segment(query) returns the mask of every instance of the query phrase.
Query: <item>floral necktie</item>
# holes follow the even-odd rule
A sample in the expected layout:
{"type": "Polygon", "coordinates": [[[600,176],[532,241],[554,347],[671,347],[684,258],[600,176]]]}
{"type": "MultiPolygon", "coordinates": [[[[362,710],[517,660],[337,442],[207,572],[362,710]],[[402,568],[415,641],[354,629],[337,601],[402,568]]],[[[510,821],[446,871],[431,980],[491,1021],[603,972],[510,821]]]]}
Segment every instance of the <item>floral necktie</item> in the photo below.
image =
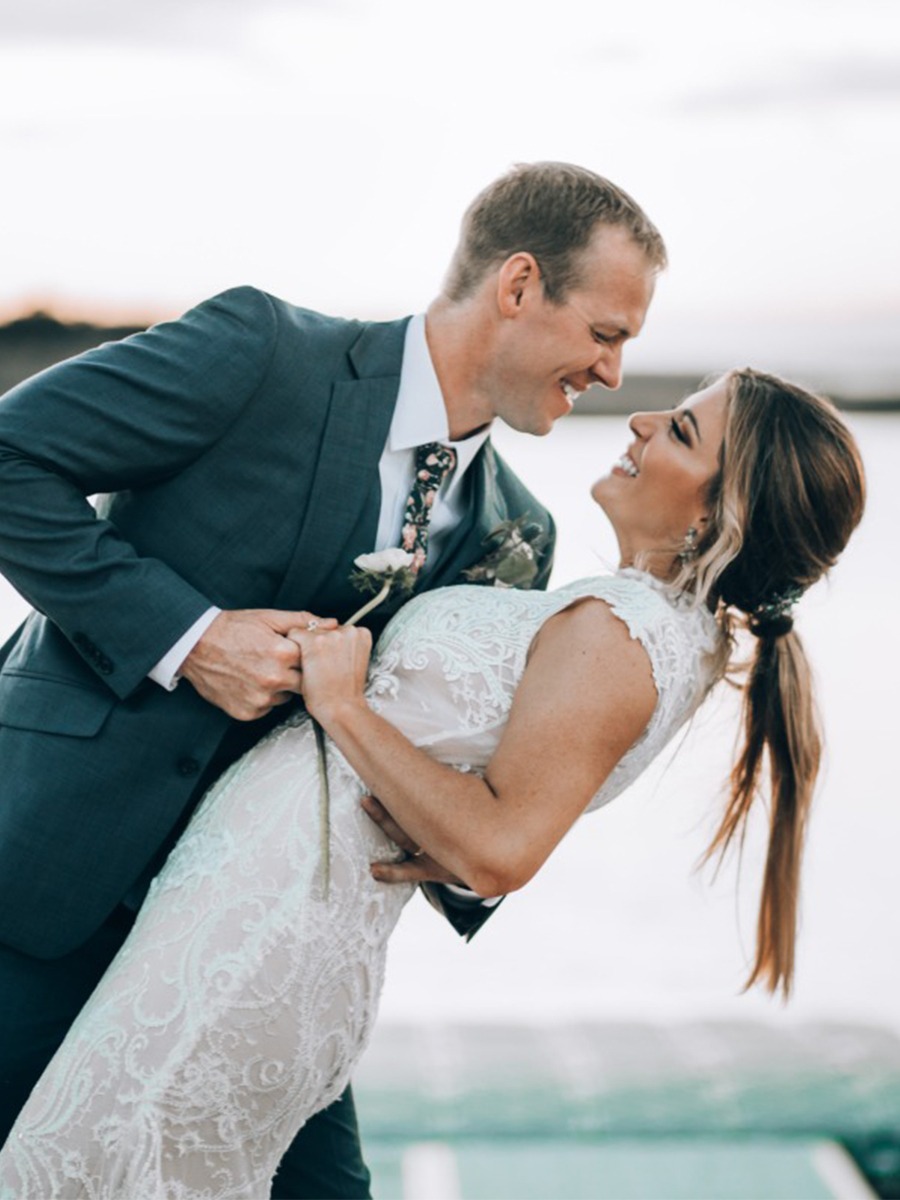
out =
{"type": "Polygon", "coordinates": [[[401,534],[401,547],[415,556],[411,568],[415,573],[420,570],[426,559],[430,518],[435,497],[444,479],[456,464],[456,455],[454,450],[439,443],[429,443],[417,447],[415,454],[416,471],[412,487],[405,506],[401,534]]]}

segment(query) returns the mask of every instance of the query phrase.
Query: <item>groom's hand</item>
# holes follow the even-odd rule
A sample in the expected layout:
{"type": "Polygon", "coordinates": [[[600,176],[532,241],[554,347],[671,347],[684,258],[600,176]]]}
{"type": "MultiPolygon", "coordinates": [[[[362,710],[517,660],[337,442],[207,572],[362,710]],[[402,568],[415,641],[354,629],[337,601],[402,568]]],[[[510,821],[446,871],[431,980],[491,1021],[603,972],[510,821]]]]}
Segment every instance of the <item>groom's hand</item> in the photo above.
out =
{"type": "Polygon", "coordinates": [[[466,887],[465,883],[422,850],[416,844],[391,816],[387,809],[373,796],[364,796],[361,802],[364,811],[408,857],[399,862],[379,862],[371,864],[371,872],[374,878],[381,882],[396,883],[415,883],[432,882],[456,885],[466,887]]]}
{"type": "Polygon", "coordinates": [[[237,720],[250,721],[263,716],[276,706],[287,702],[293,695],[302,693],[301,650],[287,635],[291,629],[306,628],[313,619],[321,629],[334,629],[338,623],[332,618],[314,617],[312,613],[262,609],[224,611],[218,614],[183,663],[180,672],[203,698],[237,720]]]}

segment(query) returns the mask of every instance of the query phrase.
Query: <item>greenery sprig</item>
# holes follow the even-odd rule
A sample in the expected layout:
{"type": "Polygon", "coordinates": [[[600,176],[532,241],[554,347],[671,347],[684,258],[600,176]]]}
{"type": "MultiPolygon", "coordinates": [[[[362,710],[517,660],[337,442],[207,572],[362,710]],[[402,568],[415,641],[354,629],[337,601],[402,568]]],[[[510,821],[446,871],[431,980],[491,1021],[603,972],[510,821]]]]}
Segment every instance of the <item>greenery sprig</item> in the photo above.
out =
{"type": "MultiPolygon", "coordinates": [[[[417,575],[412,566],[415,556],[399,548],[389,548],[384,550],[358,556],[354,561],[355,571],[351,573],[350,582],[360,591],[373,593],[372,598],[364,604],[344,623],[348,626],[353,626],[385,600],[392,591],[411,592],[417,575]]],[[[327,770],[327,745],[324,731],[318,721],[312,718],[318,757],[320,853],[323,868],[325,897],[327,901],[330,891],[330,789],[327,770]]]]}

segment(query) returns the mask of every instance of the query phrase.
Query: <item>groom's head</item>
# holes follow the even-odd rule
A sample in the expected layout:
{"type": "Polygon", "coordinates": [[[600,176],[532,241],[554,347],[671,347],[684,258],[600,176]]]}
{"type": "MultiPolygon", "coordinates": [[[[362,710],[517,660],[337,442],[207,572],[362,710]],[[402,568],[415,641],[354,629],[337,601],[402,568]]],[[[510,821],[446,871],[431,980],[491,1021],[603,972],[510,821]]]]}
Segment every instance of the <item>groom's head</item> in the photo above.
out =
{"type": "Polygon", "coordinates": [[[469,327],[470,339],[484,350],[469,385],[479,398],[481,415],[499,416],[515,428],[538,434],[547,432],[555,419],[569,411],[576,395],[595,382],[614,390],[620,384],[623,343],[640,331],[659,271],[666,266],[666,250],[659,232],[637,204],[616,185],[586,169],[571,164],[546,162],[517,166],[478,195],[463,217],[460,239],[444,285],[440,305],[461,315],[469,327]]]}
{"type": "Polygon", "coordinates": [[[487,186],[472,202],[463,217],[459,241],[443,289],[450,300],[461,301],[472,294],[490,273],[518,250],[530,253],[539,265],[544,296],[550,301],[562,305],[570,291],[583,282],[592,240],[600,228],[621,230],[642,252],[648,266],[658,272],[668,264],[663,237],[635,201],[612,182],[584,168],[568,163],[543,162],[519,165],[487,186]]]}

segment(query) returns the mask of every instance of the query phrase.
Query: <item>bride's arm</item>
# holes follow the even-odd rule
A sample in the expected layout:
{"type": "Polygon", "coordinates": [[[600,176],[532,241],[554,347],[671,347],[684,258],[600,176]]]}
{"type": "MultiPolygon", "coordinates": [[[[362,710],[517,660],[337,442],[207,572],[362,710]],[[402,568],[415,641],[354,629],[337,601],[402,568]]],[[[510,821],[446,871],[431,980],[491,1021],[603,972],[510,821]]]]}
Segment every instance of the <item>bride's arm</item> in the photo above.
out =
{"type": "Polygon", "coordinates": [[[546,621],[535,641],[500,742],[483,778],[442,765],[414,746],[396,728],[368,708],[363,693],[370,642],[365,631],[343,628],[333,633],[302,635],[306,704],[368,786],[410,836],[432,856],[483,896],[497,895],[521,888],[538,870],[648,722],[657,699],[647,653],[602,601],[586,600],[546,621]]]}

